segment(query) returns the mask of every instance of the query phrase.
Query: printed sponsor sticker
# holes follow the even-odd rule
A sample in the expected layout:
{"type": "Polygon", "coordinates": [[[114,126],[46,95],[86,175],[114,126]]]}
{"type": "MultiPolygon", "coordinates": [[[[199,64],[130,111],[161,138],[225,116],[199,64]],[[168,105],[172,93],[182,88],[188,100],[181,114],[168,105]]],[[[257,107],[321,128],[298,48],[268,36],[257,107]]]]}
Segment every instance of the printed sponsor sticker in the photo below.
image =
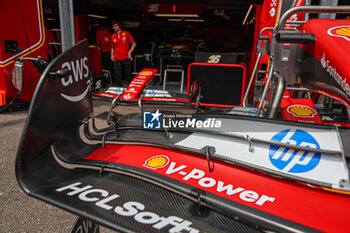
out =
{"type": "Polygon", "coordinates": [[[312,118],[317,114],[316,110],[308,106],[302,105],[292,105],[287,108],[287,112],[291,114],[295,117],[303,117],[312,118]]]}
{"type": "Polygon", "coordinates": [[[146,160],[143,166],[154,170],[160,168],[166,167],[167,166],[169,162],[169,158],[165,155],[156,155],[146,160]]]}
{"type": "MultiPolygon", "coordinates": [[[[302,173],[310,171],[314,169],[319,163],[321,159],[321,154],[317,153],[295,150],[287,148],[275,146],[270,146],[269,151],[269,158],[272,164],[278,169],[285,172],[292,173],[302,173]]],[[[310,148],[315,148],[319,149],[320,147],[318,143],[313,136],[306,132],[302,130],[298,129],[294,131],[290,129],[288,129],[280,132],[273,136],[271,140],[285,143],[293,145],[302,146],[310,148]]]]}
{"type": "Polygon", "coordinates": [[[350,25],[342,25],[344,26],[339,26],[333,27],[331,28],[327,31],[330,36],[339,37],[343,38],[348,41],[350,41],[350,25]]]}

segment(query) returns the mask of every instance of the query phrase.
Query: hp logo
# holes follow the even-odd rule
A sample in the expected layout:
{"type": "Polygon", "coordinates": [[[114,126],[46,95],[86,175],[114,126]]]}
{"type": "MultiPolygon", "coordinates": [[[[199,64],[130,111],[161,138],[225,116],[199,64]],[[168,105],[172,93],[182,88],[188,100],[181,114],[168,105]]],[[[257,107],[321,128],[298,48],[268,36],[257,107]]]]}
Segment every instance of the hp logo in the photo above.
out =
{"type": "MultiPolygon", "coordinates": [[[[321,158],[321,154],[303,151],[294,150],[292,149],[274,146],[270,146],[269,151],[269,158],[272,164],[277,168],[285,172],[292,173],[302,173],[310,171],[316,167],[319,163],[321,158]]],[[[308,133],[302,130],[296,129],[298,130],[292,131],[291,129],[287,129],[278,133],[270,139],[288,144],[320,149],[320,147],[317,141],[308,133]]]]}

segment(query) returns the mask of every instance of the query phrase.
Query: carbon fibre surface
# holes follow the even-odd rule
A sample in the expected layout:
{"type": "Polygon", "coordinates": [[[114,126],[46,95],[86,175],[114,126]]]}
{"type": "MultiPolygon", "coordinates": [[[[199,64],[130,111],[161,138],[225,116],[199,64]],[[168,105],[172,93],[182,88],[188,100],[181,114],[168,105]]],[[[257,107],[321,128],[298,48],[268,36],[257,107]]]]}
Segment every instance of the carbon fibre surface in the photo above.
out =
{"type": "MultiPolygon", "coordinates": [[[[70,84],[49,75],[46,80],[42,79],[35,95],[17,154],[16,171],[18,182],[27,194],[121,232],[253,232],[258,231],[254,226],[279,232],[309,232],[314,230],[300,224],[305,221],[291,221],[289,208],[293,204],[300,212],[307,202],[301,204],[291,201],[289,190],[301,190],[306,193],[312,193],[311,189],[289,184],[270,185],[274,179],[275,184],[280,182],[271,177],[266,179],[260,174],[248,174],[237,168],[229,171],[214,169],[214,172],[220,172],[216,180],[210,177],[202,178],[209,182],[198,186],[196,182],[188,183],[184,177],[175,180],[175,175],[180,175],[184,168],[191,165],[192,179],[194,172],[201,172],[202,176],[197,179],[204,177],[206,167],[200,167],[197,159],[190,165],[189,158],[195,158],[180,152],[171,158],[172,162],[167,169],[172,176],[165,176],[142,167],[146,160],[150,158],[151,153],[141,156],[137,164],[122,163],[117,160],[125,159],[135,162],[139,153],[147,149],[131,150],[131,145],[112,147],[112,153],[107,153],[109,144],[101,154],[103,159],[87,160],[87,156],[100,147],[101,139],[119,143],[124,141],[157,143],[159,147],[165,147],[170,143],[178,142],[188,137],[188,132],[167,135],[167,131],[140,133],[140,130],[129,130],[118,129],[118,133],[113,132],[97,138],[96,143],[87,144],[79,135],[79,127],[86,123],[92,113],[91,93],[87,92],[84,98],[75,102],[76,97],[87,90],[89,79],[76,77],[76,81],[70,84]],[[260,209],[259,194],[277,205],[273,206],[275,212],[284,212],[278,216],[260,209]],[[245,199],[241,203],[229,200],[230,196],[240,193],[238,198],[245,199]],[[252,200],[259,202],[257,209],[247,206],[252,200]],[[289,186],[283,192],[289,192],[285,196],[281,195],[280,185],[289,186]],[[220,191],[210,192],[214,185],[220,182],[220,191]],[[198,200],[210,206],[212,211],[198,205],[198,200]],[[221,181],[229,174],[234,175],[233,171],[239,171],[228,181],[221,181]],[[111,162],[106,159],[113,154],[115,158],[111,162]],[[263,179],[266,185],[258,184],[258,179],[263,179]],[[250,226],[242,223],[242,219],[249,221],[250,226]],[[247,196],[256,194],[255,200],[247,196]],[[269,192],[265,192],[267,188],[271,188],[269,192]],[[235,189],[228,188],[237,185],[235,189]],[[105,170],[100,173],[98,169],[105,170]],[[125,154],[120,153],[125,149],[125,154]],[[251,182],[250,186],[245,182],[251,182]],[[237,179],[234,183],[233,178],[237,179]]],[[[64,54],[67,58],[61,57],[54,68],[58,70],[65,66],[72,65],[83,67],[87,66],[86,43],[77,45],[76,49],[64,54]]],[[[132,114],[129,118],[121,120],[121,126],[139,126],[141,118],[132,114]]],[[[326,200],[323,194],[319,193],[321,199],[317,199],[312,195],[308,196],[316,208],[321,203],[316,200],[326,200]]],[[[345,198],[337,197],[340,203],[345,213],[347,210],[345,198]]],[[[87,139],[94,139],[94,134],[85,131],[87,139]]],[[[255,120],[255,127],[260,122],[273,122],[266,120],[255,120]]],[[[294,211],[298,217],[309,215],[294,211]]],[[[210,163],[201,157],[200,162],[210,163]]],[[[343,213],[336,217],[345,217],[343,213]]],[[[330,219],[326,214],[323,219],[330,219]]],[[[217,160],[216,167],[220,166],[217,160]]],[[[161,152],[158,156],[165,155],[161,152]]],[[[153,148],[154,152],[159,148],[153,148]]]]}
{"type": "Polygon", "coordinates": [[[177,229],[183,229],[179,232],[209,232],[259,232],[258,230],[212,210],[209,212],[208,216],[204,217],[196,216],[190,211],[196,203],[174,193],[152,184],[123,175],[110,173],[103,173],[101,176],[98,171],[93,171],[85,169],[75,169],[69,174],[70,180],[65,176],[61,176],[61,182],[57,178],[53,184],[37,185],[40,187],[32,195],[42,198],[69,211],[97,222],[118,231],[127,232],[171,232],[177,229]],[[96,204],[113,195],[119,195],[116,199],[105,202],[105,209],[96,204]],[[91,188],[71,195],[74,190],[82,189],[90,184],[91,188]],[[173,215],[174,222],[166,223],[167,219],[173,215]],[[72,184],[78,184],[71,188],[62,188],[72,184]],[[107,206],[112,208],[107,210],[107,206]]]}

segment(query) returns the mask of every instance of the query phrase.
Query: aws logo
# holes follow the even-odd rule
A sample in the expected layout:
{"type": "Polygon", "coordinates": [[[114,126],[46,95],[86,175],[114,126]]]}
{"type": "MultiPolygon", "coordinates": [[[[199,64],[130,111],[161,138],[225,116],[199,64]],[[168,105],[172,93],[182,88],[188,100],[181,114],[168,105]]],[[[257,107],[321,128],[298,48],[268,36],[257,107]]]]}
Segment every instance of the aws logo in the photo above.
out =
{"type": "MultiPolygon", "coordinates": [[[[316,153],[298,150],[275,146],[270,146],[269,151],[269,158],[271,163],[278,169],[285,172],[292,173],[304,173],[312,170],[319,164],[321,157],[321,153],[316,153]]],[[[280,132],[271,138],[271,140],[285,143],[295,145],[319,149],[320,147],[318,143],[313,136],[306,132],[299,129],[295,130],[287,129],[280,132]]]]}
{"type": "Polygon", "coordinates": [[[88,92],[90,88],[89,70],[88,65],[88,59],[87,57],[83,57],[74,61],[68,61],[63,63],[61,67],[63,69],[68,69],[71,71],[71,75],[68,76],[61,79],[61,83],[63,87],[67,87],[75,83],[81,82],[85,82],[86,80],[86,88],[81,92],[74,96],[61,93],[61,96],[67,100],[70,101],[74,102],[78,102],[84,99],[88,92]]]}
{"type": "Polygon", "coordinates": [[[339,26],[330,28],[327,32],[328,34],[332,36],[344,38],[345,40],[350,41],[350,25],[342,25],[344,26],[339,26]]]}

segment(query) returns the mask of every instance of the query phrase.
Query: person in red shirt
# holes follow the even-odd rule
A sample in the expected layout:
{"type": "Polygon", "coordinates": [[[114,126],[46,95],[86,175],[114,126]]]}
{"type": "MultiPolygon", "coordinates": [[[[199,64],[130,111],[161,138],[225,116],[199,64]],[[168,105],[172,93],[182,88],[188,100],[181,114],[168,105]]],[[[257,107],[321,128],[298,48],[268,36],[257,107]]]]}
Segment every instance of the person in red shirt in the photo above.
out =
{"type": "Polygon", "coordinates": [[[132,54],[136,47],[136,43],[130,33],[121,29],[122,25],[120,21],[114,20],[112,22],[113,28],[115,32],[111,38],[111,59],[114,63],[115,78],[115,82],[117,86],[122,86],[122,82],[123,76],[127,79],[128,83],[132,80],[131,71],[131,66],[130,62],[133,61],[132,54]]]}
{"type": "Polygon", "coordinates": [[[111,43],[111,39],[112,33],[106,28],[101,26],[97,32],[96,35],[96,40],[101,52],[102,63],[103,65],[103,69],[109,70],[112,75],[113,73],[113,65],[111,60],[110,59],[111,43]]]}

